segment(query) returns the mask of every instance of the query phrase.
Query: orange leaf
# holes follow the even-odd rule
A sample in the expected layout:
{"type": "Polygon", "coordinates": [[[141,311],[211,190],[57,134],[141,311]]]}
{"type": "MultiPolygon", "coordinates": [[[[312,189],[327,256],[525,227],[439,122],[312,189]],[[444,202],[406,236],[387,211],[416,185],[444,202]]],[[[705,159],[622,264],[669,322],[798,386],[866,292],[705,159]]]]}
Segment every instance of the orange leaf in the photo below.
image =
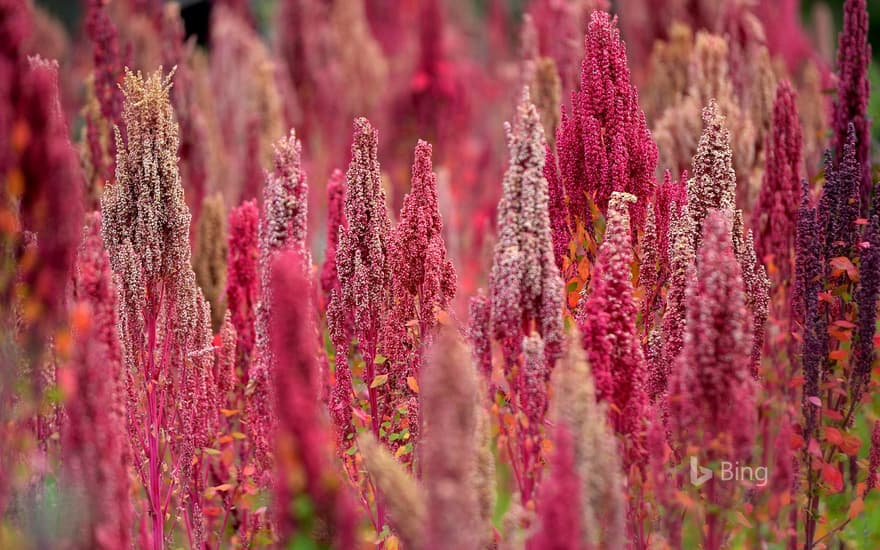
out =
{"type": "Polygon", "coordinates": [[[843,488],[843,478],[838,468],[830,464],[825,464],[822,469],[822,478],[829,486],[833,492],[840,492],[843,488]]]}
{"type": "Polygon", "coordinates": [[[844,453],[851,456],[857,456],[861,446],[862,442],[859,437],[849,434],[843,435],[843,441],[839,446],[844,453]]]}
{"type": "Polygon", "coordinates": [[[841,361],[846,359],[848,356],[847,350],[843,349],[838,349],[829,353],[829,358],[833,360],[841,361]]]}
{"type": "Polygon", "coordinates": [[[419,386],[417,381],[415,377],[411,376],[410,376],[406,378],[407,384],[407,385],[412,392],[416,394],[420,393],[419,392],[419,386]]]}
{"type": "Polygon", "coordinates": [[[221,408],[220,411],[225,417],[230,417],[239,414],[240,411],[237,409],[229,409],[221,408]]]}
{"type": "Polygon", "coordinates": [[[858,269],[854,266],[849,258],[841,256],[830,259],[830,264],[832,268],[832,273],[834,276],[838,276],[845,272],[851,281],[858,282],[858,269]]]}
{"type": "Polygon", "coordinates": [[[849,518],[852,519],[861,513],[864,509],[864,502],[862,498],[856,498],[851,504],[849,510],[849,518]]]}

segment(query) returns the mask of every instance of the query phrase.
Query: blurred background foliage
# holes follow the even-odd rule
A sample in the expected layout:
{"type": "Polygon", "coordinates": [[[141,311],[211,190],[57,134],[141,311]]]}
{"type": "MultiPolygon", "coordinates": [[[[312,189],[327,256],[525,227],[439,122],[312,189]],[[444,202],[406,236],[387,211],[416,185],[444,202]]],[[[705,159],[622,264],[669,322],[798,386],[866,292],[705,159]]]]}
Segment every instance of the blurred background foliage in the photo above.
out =
{"type": "MultiPolygon", "coordinates": [[[[815,30],[817,21],[832,19],[834,27],[832,36],[835,36],[842,24],[843,0],[801,0],[802,17],[807,28],[815,30]]],[[[200,44],[205,44],[212,0],[178,0],[187,26],[187,33],[198,35],[200,44]]],[[[37,4],[41,5],[65,24],[69,31],[75,31],[80,24],[82,8],[81,2],[68,0],[37,0],[37,4]]],[[[261,29],[267,35],[275,5],[281,0],[250,0],[251,8],[261,29]]],[[[874,121],[880,117],[880,75],[880,66],[874,55],[870,73],[872,93],[869,108],[869,114],[874,121]]],[[[870,20],[869,35],[873,53],[880,52],[880,0],[867,0],[870,20]]],[[[470,9],[478,16],[483,16],[488,13],[491,0],[446,0],[448,4],[453,4],[458,9],[470,9]]],[[[505,0],[509,17],[519,18],[529,0],[505,0]]],[[[880,125],[873,124],[873,135],[880,140],[880,125]]],[[[616,8],[617,1],[611,0],[612,8],[616,8]]],[[[833,57],[833,51],[822,52],[833,57]]],[[[755,0],[775,2],[780,0],[755,0]]]]}

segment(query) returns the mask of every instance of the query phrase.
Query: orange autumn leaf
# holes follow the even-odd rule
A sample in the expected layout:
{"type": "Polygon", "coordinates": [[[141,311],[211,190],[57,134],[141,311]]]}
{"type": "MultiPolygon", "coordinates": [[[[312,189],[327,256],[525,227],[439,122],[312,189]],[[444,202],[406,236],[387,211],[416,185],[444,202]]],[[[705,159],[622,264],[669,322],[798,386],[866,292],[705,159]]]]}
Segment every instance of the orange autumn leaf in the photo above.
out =
{"type": "Polygon", "coordinates": [[[857,456],[859,451],[861,447],[862,442],[860,438],[854,435],[847,434],[843,436],[843,440],[839,446],[844,453],[851,456],[857,456]]]}

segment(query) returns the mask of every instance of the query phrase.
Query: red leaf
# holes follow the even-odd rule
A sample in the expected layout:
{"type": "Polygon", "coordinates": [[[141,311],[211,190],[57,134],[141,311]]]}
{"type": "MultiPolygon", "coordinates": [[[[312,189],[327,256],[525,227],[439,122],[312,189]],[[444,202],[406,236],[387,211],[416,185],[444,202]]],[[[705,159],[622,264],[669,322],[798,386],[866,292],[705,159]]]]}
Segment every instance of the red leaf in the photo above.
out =
{"type": "Polygon", "coordinates": [[[830,464],[825,464],[822,469],[822,478],[835,493],[840,492],[843,488],[843,478],[839,470],[834,466],[830,464]]]}

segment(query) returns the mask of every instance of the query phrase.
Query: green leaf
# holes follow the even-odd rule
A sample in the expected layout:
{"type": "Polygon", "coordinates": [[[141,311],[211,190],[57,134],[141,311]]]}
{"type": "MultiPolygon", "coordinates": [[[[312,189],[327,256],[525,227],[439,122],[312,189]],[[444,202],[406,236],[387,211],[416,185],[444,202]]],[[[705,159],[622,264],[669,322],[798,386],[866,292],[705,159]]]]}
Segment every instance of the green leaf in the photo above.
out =
{"type": "Polygon", "coordinates": [[[387,358],[381,354],[376,354],[374,361],[375,364],[384,364],[387,360],[387,358]]]}

